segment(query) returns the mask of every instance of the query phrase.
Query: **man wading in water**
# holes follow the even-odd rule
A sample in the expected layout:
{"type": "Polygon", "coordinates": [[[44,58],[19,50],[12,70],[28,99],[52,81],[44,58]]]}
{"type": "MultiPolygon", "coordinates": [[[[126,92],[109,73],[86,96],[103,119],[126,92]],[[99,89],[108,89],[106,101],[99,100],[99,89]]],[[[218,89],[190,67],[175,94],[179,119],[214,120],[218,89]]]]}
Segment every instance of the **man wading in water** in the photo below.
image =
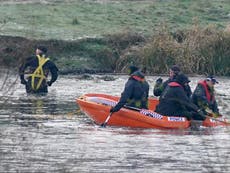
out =
{"type": "Polygon", "coordinates": [[[58,69],[55,64],[46,57],[47,49],[46,47],[42,46],[38,46],[36,50],[36,55],[34,56],[28,57],[21,67],[20,67],[19,71],[21,82],[21,84],[25,85],[26,91],[28,93],[47,93],[48,91],[48,86],[50,86],[57,80],[58,74],[58,69]],[[51,80],[47,81],[47,78],[50,71],[51,75],[51,80]],[[26,77],[27,81],[24,76],[25,72],[29,75],[26,77]]]}

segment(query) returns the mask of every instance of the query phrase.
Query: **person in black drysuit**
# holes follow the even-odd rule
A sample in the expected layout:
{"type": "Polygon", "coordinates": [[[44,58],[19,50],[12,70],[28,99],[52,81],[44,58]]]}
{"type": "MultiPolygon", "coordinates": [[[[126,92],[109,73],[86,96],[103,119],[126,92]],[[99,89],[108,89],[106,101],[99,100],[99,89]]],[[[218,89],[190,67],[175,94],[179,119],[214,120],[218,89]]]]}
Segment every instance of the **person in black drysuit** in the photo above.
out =
{"type": "MultiPolygon", "coordinates": [[[[179,66],[175,65],[174,65],[170,68],[169,73],[169,78],[165,81],[163,82],[162,78],[158,78],[156,81],[156,85],[155,83],[153,91],[154,96],[160,96],[163,92],[164,90],[170,82],[174,81],[174,80],[178,74],[179,74],[181,70],[180,70],[179,66]]],[[[191,89],[189,85],[186,85],[184,88],[186,93],[188,97],[191,97],[192,93],[191,89]]]]}
{"type": "Polygon", "coordinates": [[[203,112],[205,115],[209,114],[214,117],[218,117],[222,115],[219,112],[218,106],[217,102],[215,98],[215,91],[214,86],[219,83],[215,78],[214,76],[209,76],[204,80],[199,81],[193,93],[192,98],[193,103],[197,105],[203,112]]]}
{"type": "Polygon", "coordinates": [[[156,108],[156,112],[166,116],[173,116],[186,117],[188,120],[196,118],[197,119],[204,119],[198,115],[197,116],[198,107],[192,103],[191,99],[187,96],[185,89],[186,85],[190,82],[187,76],[181,73],[176,76],[176,77],[174,81],[170,82],[163,92],[161,96],[160,95],[159,103],[156,108]]]}
{"type": "Polygon", "coordinates": [[[21,82],[21,84],[25,85],[26,91],[28,93],[47,93],[48,91],[48,86],[50,86],[57,80],[58,76],[58,69],[56,65],[50,60],[46,57],[47,49],[46,47],[42,46],[38,46],[36,50],[36,55],[27,58],[24,63],[20,66],[19,71],[20,78],[21,82]],[[48,82],[47,79],[49,72],[51,73],[51,78],[48,82]],[[25,80],[25,73],[29,75],[28,76],[25,80]]]}
{"type": "Polygon", "coordinates": [[[124,91],[122,92],[121,97],[119,101],[115,106],[110,109],[110,112],[116,112],[120,110],[124,105],[132,107],[139,108],[148,109],[148,103],[149,89],[149,85],[146,80],[145,81],[144,74],[140,71],[134,71],[136,72],[132,73],[125,85],[124,91]]]}

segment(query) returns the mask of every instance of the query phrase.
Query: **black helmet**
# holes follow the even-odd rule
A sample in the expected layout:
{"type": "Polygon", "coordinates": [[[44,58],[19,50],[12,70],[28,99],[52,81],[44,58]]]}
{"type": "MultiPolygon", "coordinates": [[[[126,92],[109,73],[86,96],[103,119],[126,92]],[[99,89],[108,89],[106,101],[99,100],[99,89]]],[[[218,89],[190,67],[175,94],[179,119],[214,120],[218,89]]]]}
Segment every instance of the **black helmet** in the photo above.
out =
{"type": "Polygon", "coordinates": [[[134,72],[139,70],[139,68],[135,66],[129,66],[128,69],[128,74],[130,75],[134,73],[134,72]]]}
{"type": "Polygon", "coordinates": [[[190,81],[187,76],[182,73],[181,73],[177,75],[175,79],[175,81],[182,85],[186,84],[184,83],[189,83],[190,81]]]}
{"type": "Polygon", "coordinates": [[[144,73],[142,73],[142,72],[138,70],[139,71],[135,71],[132,75],[133,76],[137,76],[141,78],[142,79],[144,79],[144,73]]]}
{"type": "Polygon", "coordinates": [[[211,75],[207,77],[206,80],[207,81],[212,81],[213,84],[217,83],[218,84],[219,83],[214,76],[211,75]]]}
{"type": "Polygon", "coordinates": [[[38,46],[37,49],[38,49],[44,53],[44,54],[47,53],[47,48],[44,46],[38,46]]]}
{"type": "Polygon", "coordinates": [[[179,66],[175,65],[174,65],[169,69],[172,70],[175,74],[179,74],[180,70],[179,66]]]}

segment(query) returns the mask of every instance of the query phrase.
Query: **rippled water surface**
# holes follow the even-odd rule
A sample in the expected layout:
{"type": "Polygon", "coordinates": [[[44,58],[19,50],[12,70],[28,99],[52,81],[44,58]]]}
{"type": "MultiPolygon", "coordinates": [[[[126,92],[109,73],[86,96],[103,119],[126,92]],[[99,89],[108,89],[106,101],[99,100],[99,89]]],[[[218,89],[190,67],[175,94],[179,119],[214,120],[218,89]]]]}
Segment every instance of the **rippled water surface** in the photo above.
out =
{"type": "MultiPolygon", "coordinates": [[[[120,95],[128,76],[114,76],[116,81],[104,81],[100,75],[94,75],[92,80],[80,80],[78,76],[60,76],[57,82],[50,88],[48,96],[27,96],[23,87],[13,74],[10,74],[5,81],[6,73],[1,73],[0,90],[1,97],[0,104],[0,172],[111,172],[174,172],[178,173],[183,172],[230,172],[230,130],[228,127],[206,128],[201,127],[196,129],[178,130],[136,129],[126,128],[110,127],[102,128],[96,125],[86,116],[80,111],[78,106],[75,102],[76,98],[86,93],[103,93],[115,95],[120,95]]],[[[229,78],[220,78],[220,84],[216,85],[217,99],[220,105],[220,111],[230,119],[230,82],[229,78]]],[[[146,76],[150,86],[150,95],[152,95],[153,84],[157,77],[155,76],[146,76]]],[[[193,90],[200,77],[191,77],[191,86],[193,90]]]]}

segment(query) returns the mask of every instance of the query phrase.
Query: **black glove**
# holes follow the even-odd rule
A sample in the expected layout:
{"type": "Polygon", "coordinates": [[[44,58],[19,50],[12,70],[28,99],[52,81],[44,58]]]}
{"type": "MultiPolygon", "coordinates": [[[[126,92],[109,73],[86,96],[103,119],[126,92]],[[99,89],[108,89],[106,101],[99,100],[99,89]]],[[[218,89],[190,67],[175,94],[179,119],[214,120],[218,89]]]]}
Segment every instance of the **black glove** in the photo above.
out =
{"type": "Polygon", "coordinates": [[[162,78],[158,78],[156,81],[156,83],[160,84],[164,81],[163,80],[162,78]]]}
{"type": "Polygon", "coordinates": [[[21,82],[21,84],[26,85],[27,83],[28,82],[24,79],[22,79],[21,82]]]}
{"type": "Polygon", "coordinates": [[[188,119],[186,120],[191,120],[193,116],[193,114],[192,113],[188,113],[184,116],[188,119]]]}
{"type": "Polygon", "coordinates": [[[202,110],[200,109],[197,110],[198,115],[202,118],[206,118],[206,116],[202,110]]]}
{"type": "Polygon", "coordinates": [[[47,85],[50,86],[52,85],[52,82],[51,81],[47,81],[47,85]]]}
{"type": "Polygon", "coordinates": [[[114,107],[113,106],[110,110],[111,113],[116,112],[120,111],[119,110],[118,108],[114,107]]]}

